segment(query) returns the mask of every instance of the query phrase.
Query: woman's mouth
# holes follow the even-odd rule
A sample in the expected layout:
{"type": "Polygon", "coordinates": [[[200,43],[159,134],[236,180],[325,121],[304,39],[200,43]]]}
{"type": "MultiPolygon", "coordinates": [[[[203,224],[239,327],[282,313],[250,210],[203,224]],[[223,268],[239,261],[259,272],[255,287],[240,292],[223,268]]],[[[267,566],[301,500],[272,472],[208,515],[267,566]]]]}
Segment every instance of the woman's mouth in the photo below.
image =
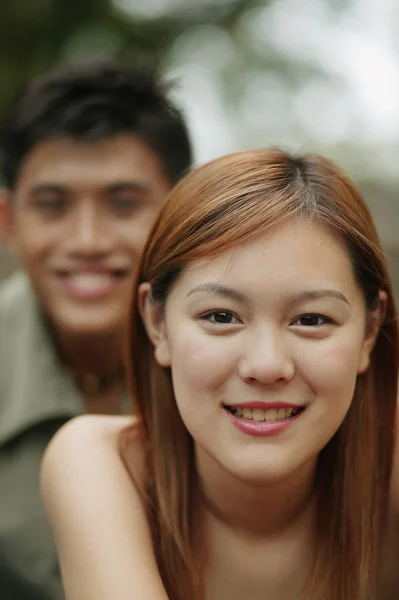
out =
{"type": "Polygon", "coordinates": [[[227,406],[225,408],[235,415],[239,417],[260,422],[267,421],[273,421],[292,418],[305,409],[302,407],[278,408],[280,409],[272,408],[268,409],[227,406]]]}
{"type": "Polygon", "coordinates": [[[254,436],[262,436],[275,435],[284,431],[296,422],[301,416],[305,410],[305,406],[287,406],[283,407],[279,406],[265,408],[245,406],[224,405],[225,412],[231,423],[238,429],[244,433],[254,436]]]}

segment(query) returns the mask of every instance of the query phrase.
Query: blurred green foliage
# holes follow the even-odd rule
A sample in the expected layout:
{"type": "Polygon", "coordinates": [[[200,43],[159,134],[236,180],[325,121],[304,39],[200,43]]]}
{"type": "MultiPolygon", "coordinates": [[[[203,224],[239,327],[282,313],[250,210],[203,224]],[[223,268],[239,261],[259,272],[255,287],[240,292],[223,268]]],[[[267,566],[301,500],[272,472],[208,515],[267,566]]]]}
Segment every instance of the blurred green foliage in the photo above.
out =
{"type": "MultiPolygon", "coordinates": [[[[342,23],[359,26],[356,36],[365,32],[353,16],[360,5],[356,0],[329,0],[298,3],[279,0],[0,0],[0,120],[8,108],[15,94],[31,79],[59,63],[85,58],[106,57],[138,61],[158,66],[163,72],[183,65],[185,78],[196,67],[203,65],[205,70],[196,72],[194,100],[200,104],[205,98],[199,94],[210,78],[217,89],[223,113],[235,135],[236,147],[254,146],[284,141],[284,132],[290,134],[297,146],[306,145],[317,150],[317,134],[299,121],[295,108],[303,115],[303,105],[296,104],[305,90],[326,83],[326,89],[340,99],[345,91],[345,79],[333,60],[333,68],[323,70],[317,47],[311,45],[305,30],[301,32],[303,22],[294,20],[294,28],[283,29],[279,41],[290,42],[290,36],[300,38],[299,51],[284,52],[288,44],[277,43],[267,9],[279,8],[288,22],[293,15],[303,15],[307,5],[310,31],[314,31],[319,16],[324,27],[335,26],[335,38],[339,45],[342,23]]],[[[397,244],[396,225],[398,217],[396,156],[399,151],[398,137],[389,143],[367,141],[356,133],[356,112],[350,116],[347,136],[334,144],[321,146],[321,151],[339,159],[359,180],[375,216],[384,241],[395,256],[397,244]]],[[[319,126],[323,132],[334,115],[309,101],[311,124],[319,126]]],[[[325,50],[329,38],[320,32],[320,48],[325,50]]],[[[381,7],[378,0],[371,0],[377,16],[381,7]]],[[[399,290],[399,268],[396,285],[399,290]]],[[[0,251],[0,279],[2,257],[0,251]]]]}
{"type": "Polygon", "coordinates": [[[220,0],[213,3],[188,1],[177,8],[166,0],[164,14],[156,18],[134,18],[134,4],[146,0],[130,0],[132,11],[131,15],[126,11],[118,10],[111,0],[0,0],[0,118],[18,90],[30,79],[58,63],[69,60],[92,57],[132,58],[153,64],[162,64],[163,57],[178,36],[192,26],[203,24],[215,24],[230,31],[243,13],[258,2],[254,0],[220,0]]]}

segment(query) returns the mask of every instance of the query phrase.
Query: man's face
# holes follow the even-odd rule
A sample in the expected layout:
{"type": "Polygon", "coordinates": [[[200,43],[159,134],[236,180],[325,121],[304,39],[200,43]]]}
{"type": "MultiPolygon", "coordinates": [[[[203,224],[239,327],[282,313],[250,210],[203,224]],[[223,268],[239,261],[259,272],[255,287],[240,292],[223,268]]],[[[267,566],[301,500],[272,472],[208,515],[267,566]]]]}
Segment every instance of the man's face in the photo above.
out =
{"type": "Polygon", "coordinates": [[[123,325],[129,301],[132,276],[149,230],[157,215],[171,186],[158,157],[144,142],[132,135],[124,134],[89,143],[67,138],[45,141],[35,145],[23,163],[8,205],[2,208],[2,222],[8,242],[14,248],[27,272],[46,312],[58,333],[77,335],[100,335],[115,331],[123,325]]]}

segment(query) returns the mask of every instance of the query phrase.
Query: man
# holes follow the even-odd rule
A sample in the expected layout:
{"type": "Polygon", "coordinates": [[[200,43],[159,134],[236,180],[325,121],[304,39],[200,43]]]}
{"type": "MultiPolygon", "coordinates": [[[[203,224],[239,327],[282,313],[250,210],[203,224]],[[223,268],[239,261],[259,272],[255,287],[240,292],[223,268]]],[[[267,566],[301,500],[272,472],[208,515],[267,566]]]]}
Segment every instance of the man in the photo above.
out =
{"type": "Polygon", "coordinates": [[[35,580],[52,599],[63,598],[55,551],[39,497],[38,474],[41,457],[50,438],[65,421],[83,412],[118,413],[128,410],[122,355],[124,326],[128,310],[130,286],[139,253],[169,189],[191,165],[191,149],[185,125],[179,112],[168,102],[162,89],[153,77],[122,64],[109,62],[96,62],[62,67],[34,81],[14,103],[0,130],[1,167],[6,186],[0,198],[0,227],[6,243],[17,255],[24,270],[1,285],[0,295],[0,544],[9,561],[30,580],[35,580]]]}
{"type": "Polygon", "coordinates": [[[2,556],[0,548],[0,596],[1,600],[51,600],[35,582],[28,580],[25,575],[20,573],[15,569],[14,565],[10,565],[2,556]]]}

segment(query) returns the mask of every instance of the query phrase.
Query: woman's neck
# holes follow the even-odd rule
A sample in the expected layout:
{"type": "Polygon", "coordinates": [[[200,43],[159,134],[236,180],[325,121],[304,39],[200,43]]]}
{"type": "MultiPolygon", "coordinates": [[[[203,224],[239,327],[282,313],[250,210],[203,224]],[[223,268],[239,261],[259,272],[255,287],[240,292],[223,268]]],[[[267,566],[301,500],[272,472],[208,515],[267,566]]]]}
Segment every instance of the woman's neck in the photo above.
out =
{"type": "Polygon", "coordinates": [[[300,472],[294,473],[287,477],[277,480],[260,482],[245,481],[228,472],[219,464],[208,455],[199,451],[196,457],[200,483],[203,499],[206,509],[217,520],[225,523],[228,527],[257,538],[279,534],[298,523],[308,519],[309,513],[314,511],[314,498],[315,462],[304,465],[300,472]]]}

